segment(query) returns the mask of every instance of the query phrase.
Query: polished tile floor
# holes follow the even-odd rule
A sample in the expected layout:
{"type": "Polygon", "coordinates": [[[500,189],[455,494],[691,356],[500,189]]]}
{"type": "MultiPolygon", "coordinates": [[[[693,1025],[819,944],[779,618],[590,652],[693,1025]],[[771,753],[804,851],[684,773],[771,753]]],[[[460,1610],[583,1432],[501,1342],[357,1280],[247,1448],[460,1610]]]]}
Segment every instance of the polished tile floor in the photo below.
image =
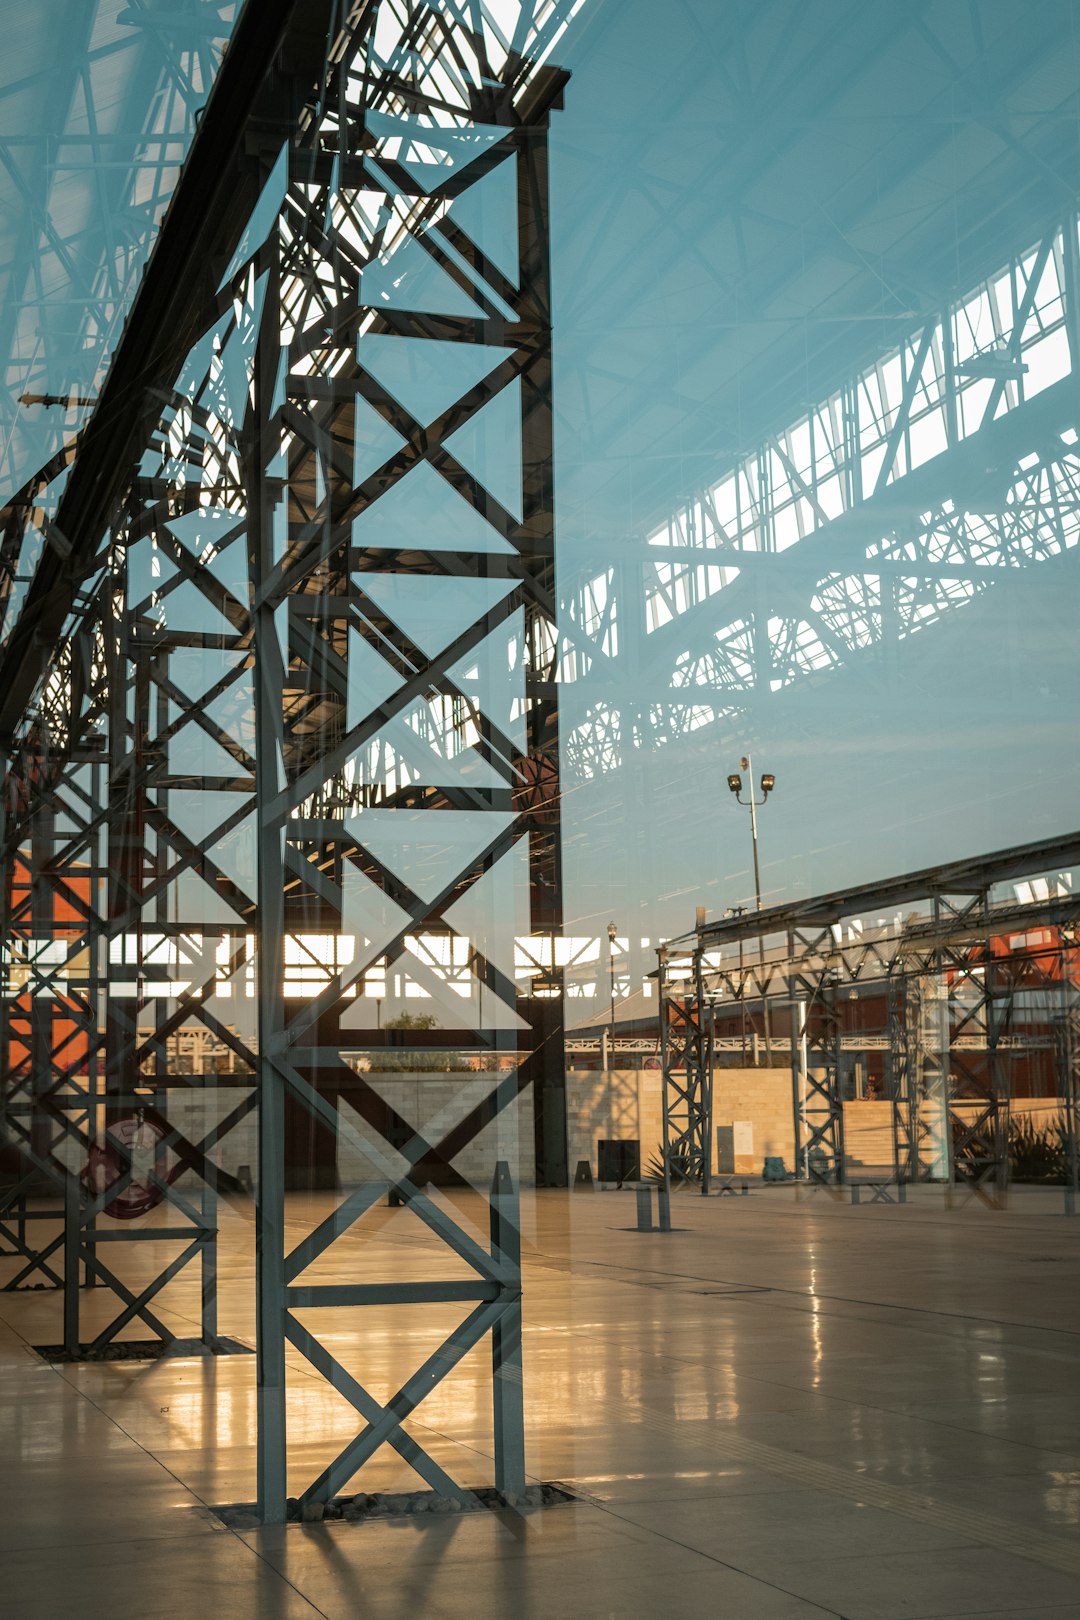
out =
{"type": "MultiPolygon", "coordinates": [[[[743,1620],[1080,1617],[1080,1219],[1065,1219],[1055,1196],[1018,1189],[1006,1213],[973,1206],[947,1212],[934,1188],[904,1208],[797,1199],[793,1188],[753,1189],[747,1198],[677,1198],[672,1234],[636,1233],[632,1193],[544,1193],[525,1197],[527,1445],[530,1475],[571,1485],[576,1503],[529,1514],[407,1518],[232,1532],[208,1508],[254,1494],[254,1357],[49,1367],[29,1347],[60,1338],[60,1301],[54,1293],[0,1293],[0,1615],[13,1620],[298,1617],[443,1620],[682,1616],[743,1620]]],[[[301,1314],[336,1355],[384,1400],[464,1312],[415,1308],[301,1314]]],[[[483,1345],[419,1409],[411,1431],[456,1478],[475,1486],[492,1480],[488,1369],[483,1345]]],[[[311,1281],[447,1275],[445,1260],[408,1211],[383,1211],[339,1244],[311,1281]]],[[[289,1354],[290,1487],[299,1490],[355,1431],[348,1409],[298,1355],[289,1354]]],[[[250,1208],[223,1209],[221,1330],[252,1343],[253,1318],[250,1208]]],[[[198,1275],[192,1269],[171,1285],[160,1314],[187,1335],[198,1315],[198,1275]]],[[[384,1448],[355,1488],[406,1491],[419,1482],[384,1448]]],[[[108,1254],[130,1283],[152,1272],[154,1244],[108,1254]]],[[[326,1213],[327,1201],[294,1196],[288,1210],[294,1236],[326,1213]]],[[[107,1318],[109,1300],[102,1290],[84,1298],[85,1331],[107,1318]]]]}

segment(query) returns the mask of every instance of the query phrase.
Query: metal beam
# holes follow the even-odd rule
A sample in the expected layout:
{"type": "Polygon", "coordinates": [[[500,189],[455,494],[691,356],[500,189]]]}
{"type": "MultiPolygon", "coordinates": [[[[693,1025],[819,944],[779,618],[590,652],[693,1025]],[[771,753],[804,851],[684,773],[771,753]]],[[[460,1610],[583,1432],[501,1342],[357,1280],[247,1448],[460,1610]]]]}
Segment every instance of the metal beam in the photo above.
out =
{"type": "Polygon", "coordinates": [[[83,430],[76,461],[52,526],[64,549],[51,566],[39,569],[0,661],[0,738],[11,740],[65,624],[80,587],[91,572],[151,423],[160,410],[160,390],[170,388],[192,343],[205,329],[217,297],[218,284],[258,195],[259,172],[250,155],[250,142],[280,141],[323,76],[328,37],[338,9],[337,0],[246,0],[92,415],[83,430]]]}
{"type": "Polygon", "coordinates": [[[669,942],[669,946],[692,939],[704,947],[787,932],[788,928],[827,924],[854,916],[941,895],[977,893],[1017,877],[1070,867],[1080,863],[1080,832],[1073,832],[976,856],[964,858],[821,895],[765,908],[759,913],[706,923],[694,933],[669,942]]]}

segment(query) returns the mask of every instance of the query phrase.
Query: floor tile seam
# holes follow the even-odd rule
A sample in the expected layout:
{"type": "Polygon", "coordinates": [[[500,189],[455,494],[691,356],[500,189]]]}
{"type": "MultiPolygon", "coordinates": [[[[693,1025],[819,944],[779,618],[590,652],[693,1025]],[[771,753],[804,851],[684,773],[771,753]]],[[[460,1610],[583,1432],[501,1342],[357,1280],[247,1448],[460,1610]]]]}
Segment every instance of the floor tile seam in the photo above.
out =
{"type": "MultiPolygon", "coordinates": [[[[913,1500],[902,1488],[889,1486],[886,1482],[875,1482],[870,1491],[858,1493],[858,1499],[875,1510],[898,1514],[915,1522],[948,1529],[963,1539],[968,1546],[979,1546],[1008,1551],[1040,1565],[1053,1568],[1065,1573],[1080,1575],[1080,1550],[1059,1539],[1037,1530],[1026,1532],[1006,1520],[995,1519],[966,1510],[945,1506],[932,1497],[913,1500]]],[[[823,1481],[827,1488],[838,1494],[848,1494],[823,1481]]]]}
{"type": "MultiPolygon", "coordinates": [[[[106,1423],[125,1438],[134,1447],[165,1473],[181,1490],[185,1490],[202,1507],[207,1507],[207,1503],[178,1477],[168,1465],[163,1463],[114,1416],[95,1400],[93,1396],[71,1378],[64,1364],[53,1364],[50,1370],[78,1400],[83,1400],[105,1419],[106,1423]]],[[[31,1353],[34,1348],[29,1340],[15,1330],[16,1334],[31,1353]]]]}
{"type": "Polygon", "coordinates": [[[622,1524],[629,1524],[634,1529],[643,1529],[660,1541],[701,1558],[721,1569],[732,1571],[732,1575],[740,1575],[776,1592],[784,1592],[784,1597],[793,1597],[822,1615],[836,1615],[837,1620],[845,1620],[845,1615],[838,1609],[830,1609],[823,1604],[818,1604],[802,1594],[755,1573],[710,1552],[668,1534],[650,1524],[641,1524],[619,1512],[610,1502],[590,1502],[591,1506],[622,1524]]]}
{"type": "Polygon", "coordinates": [[[650,1526],[643,1526],[615,1511],[610,1504],[596,1503],[597,1507],[609,1516],[636,1529],[646,1529],[649,1535],[698,1557],[719,1568],[728,1570],[754,1582],[802,1602],[820,1614],[834,1616],[838,1620],[848,1620],[841,1611],[817,1603],[802,1594],[720,1557],[650,1526]]]}
{"type": "MultiPolygon", "coordinates": [[[[1003,1620],[1015,1620],[1026,1613],[1077,1614],[1077,1605],[1072,1602],[1061,1604],[1040,1602],[1036,1610],[1019,1610],[1013,1605],[1007,1609],[984,1610],[979,1611],[978,1620],[994,1620],[995,1616],[1003,1617],[1003,1620]]],[[[918,1620],[958,1620],[954,1610],[949,1610],[932,1615],[920,1616],[918,1620]]]]}
{"type": "MultiPolygon", "coordinates": [[[[828,1395],[818,1390],[807,1390],[799,1383],[782,1383],[769,1380],[757,1380],[770,1388],[780,1388],[813,1395],[814,1400],[834,1401],[867,1413],[886,1413],[893,1417],[903,1417],[909,1422],[927,1422],[937,1429],[947,1429],[952,1434],[975,1434],[986,1440],[1005,1440],[1008,1445],[1015,1445],[1034,1452],[1054,1452],[1052,1445],[1036,1445],[1026,1440],[1007,1440],[1004,1435],[990,1434],[983,1429],[969,1429],[958,1422],[950,1422],[944,1417],[930,1417],[904,1406],[891,1406],[883,1401],[864,1398],[845,1398],[839,1395],[828,1395]]],[[[1003,1409],[1019,1400],[1027,1400],[1027,1396],[1002,1397],[984,1404],[1003,1409]]],[[[765,1416],[785,1416],[781,1413],[746,1413],[746,1417],[765,1416]]],[[[1075,1459],[1076,1452],[1066,1452],[1061,1454],[1075,1459]]],[[[947,1400],[935,1405],[947,1406],[954,1405],[947,1400]]],[[[1054,1400],[1055,1392],[1048,1392],[1048,1400],[1054,1400]]],[[[977,1400],[971,1405],[984,1405],[977,1400]]],[[[1034,1392],[1037,1399],[1041,1392],[1034,1392]]],[[[754,1374],[745,1374],[752,1379],[754,1374]]]]}
{"type": "MultiPolygon", "coordinates": [[[[919,1312],[921,1308],[873,1301],[852,1299],[839,1295],[812,1295],[773,1284],[748,1283],[742,1280],[722,1279],[680,1273],[674,1274],[687,1281],[700,1281],[740,1290],[760,1289],[792,1298],[823,1299],[892,1312],[919,1312]]],[[[923,1313],[947,1320],[964,1320],[997,1327],[1019,1326],[1035,1332],[1063,1333],[1072,1336],[1080,1336],[1076,1331],[1025,1323],[1004,1322],[999,1319],[936,1311],[927,1311],[923,1313]]],[[[572,1259],[563,1260],[545,1253],[542,1257],[542,1266],[565,1275],[575,1275],[572,1259]]],[[[427,1246],[414,1239],[399,1238],[392,1241],[397,1245],[420,1249],[427,1246]]],[[[196,1319],[181,1310],[173,1310],[178,1320],[193,1323],[196,1319]]],[[[589,1265],[608,1267],[608,1262],[588,1261],[589,1265]]],[[[673,1274],[658,1271],[653,1274],[665,1279],[673,1274]]],[[[633,1285],[635,1278],[629,1276],[620,1279],[633,1285]]],[[[622,1265],[610,1269],[633,1270],[622,1265]]],[[[740,1296],[754,1298],[750,1294],[740,1296]]]]}
{"type": "MultiPolygon", "coordinates": [[[[799,1316],[822,1315],[831,1322],[849,1322],[878,1328],[891,1334],[900,1331],[914,1337],[928,1340],[933,1344],[952,1343],[970,1350],[981,1341],[964,1339],[960,1334],[947,1332],[941,1333],[923,1325],[907,1323],[898,1324],[858,1315],[845,1315],[798,1310],[799,1316]]],[[[999,1347],[1012,1356],[1020,1355],[1042,1360],[1051,1359],[1072,1366],[1075,1362],[1075,1352],[1057,1351],[1033,1345],[1022,1345],[1011,1342],[999,1343],[999,1347]]],[[[739,1303],[762,1304],[771,1303],[749,1294],[734,1296],[739,1303]]],[[[797,1306],[781,1300],[771,1302],[780,1310],[788,1309],[797,1310],[797,1306]]],[[[683,1361],[676,1352],[667,1349],[662,1353],[674,1361],[683,1361]]],[[[783,1385],[795,1389],[804,1387],[797,1385],[783,1385]]],[[[1067,1330],[1044,1330],[1054,1332],[1067,1330]]]]}
{"type": "Polygon", "coordinates": [[[283,1570],[278,1568],[258,1546],[246,1540],[240,1532],[230,1527],[226,1527],[226,1533],[256,1559],[259,1563],[285,1586],[294,1592],[320,1620],[332,1620],[328,1612],[318,1607],[311,1598],[298,1587],[295,1582],[285,1575],[283,1570]]]}
{"type": "MultiPolygon", "coordinates": [[[[165,1536],[148,1536],[140,1533],[137,1526],[129,1534],[121,1538],[109,1539],[102,1538],[102,1545],[143,1545],[149,1548],[182,1547],[189,1542],[193,1547],[205,1544],[208,1535],[202,1531],[178,1532],[165,1536]]],[[[35,1556],[40,1553],[52,1551],[61,1546],[78,1548],[81,1544],[66,1542],[47,1547],[34,1547],[6,1549],[4,1555],[5,1559],[11,1557],[13,1553],[24,1552],[29,1556],[35,1556]]],[[[215,1538],[222,1539],[229,1533],[223,1525],[219,1527],[212,1527],[211,1532],[215,1538]]]]}
{"type": "MultiPolygon", "coordinates": [[[[839,1563],[863,1560],[902,1559],[909,1561],[916,1557],[927,1559],[950,1555],[994,1552],[1029,1563],[1044,1571],[1049,1567],[1069,1577],[1080,1577],[1080,1566],[1057,1563],[1048,1566],[1025,1546],[1000,1543],[969,1542],[965,1545],[951,1545],[913,1550],[900,1548],[889,1552],[836,1553],[832,1552],[819,1556],[790,1559],[790,1567],[795,1571],[824,1567],[830,1569],[839,1563]]],[[[954,1609],[942,1620],[963,1620],[954,1609]]],[[[1071,1600],[1065,1607],[1076,1609],[1076,1603],[1071,1600]]],[[[918,1615],[914,1620],[927,1620],[926,1616],[918,1615]]],[[[1040,1600],[1036,1600],[1039,1607],[1047,1606],[1040,1600]]],[[[1005,1613],[1015,1612],[1015,1604],[1005,1613]]],[[[1076,1600],[1080,1603],[1080,1586],[1076,1600]]]]}
{"type": "MultiPolygon", "coordinates": [[[[141,1528],[129,1529],[124,1533],[111,1534],[108,1530],[97,1531],[85,1541],[62,1540],[21,1545],[16,1549],[6,1549],[2,1556],[9,1557],[13,1550],[33,1556],[91,1547],[120,1547],[136,1544],[165,1548],[188,1542],[203,1544],[211,1537],[219,1537],[226,1533],[226,1526],[208,1523],[203,1531],[178,1530],[159,1535],[147,1535],[141,1528]]],[[[199,1513],[209,1512],[202,1503],[188,1505],[186,1510],[199,1513]]]]}
{"type": "MultiPolygon", "coordinates": [[[[810,1488],[817,1485],[831,1493],[897,1513],[921,1523],[952,1524],[960,1535],[971,1534],[977,1542],[994,1548],[1019,1533],[1011,1521],[954,1510],[926,1495],[915,1496],[901,1487],[850,1473],[830,1464],[799,1458],[764,1444],[731,1436],[714,1441],[711,1448],[781,1476],[805,1480],[810,1488]]],[[[1036,1544],[1041,1551],[1032,1561],[1072,1573],[1080,1573],[1080,1549],[1055,1537],[1037,1531],[1022,1537],[1029,1558],[1036,1544]]],[[[665,1420],[646,1415],[647,1409],[638,1407],[639,1415],[645,1425],[666,1433],[670,1427],[665,1420]]],[[[707,1437],[695,1436],[695,1443],[707,1443],[707,1437]]]]}
{"type": "MultiPolygon", "coordinates": [[[[745,1303],[784,1306],[787,1301],[806,1301],[802,1314],[807,1314],[822,1301],[893,1313],[908,1313],[921,1317],[937,1318],[943,1322],[973,1323],[978,1327],[1005,1329],[1016,1328],[1028,1332],[1062,1335],[1071,1338],[1080,1338],[1080,1329],[1050,1327],[1040,1324],[935,1310],[927,1308],[786,1288],[781,1285],[753,1283],[647,1269],[658,1279],[657,1283],[636,1283],[633,1277],[589,1279],[604,1280],[631,1286],[653,1287],[662,1286],[663,1280],[673,1277],[686,1281],[697,1281],[731,1289],[731,1295],[716,1295],[745,1303]],[[762,1297],[765,1293],[783,1298],[768,1300],[762,1297]]],[[[875,1323],[872,1318],[856,1316],[835,1319],[865,1322],[895,1331],[896,1324],[886,1321],[875,1323]]],[[[605,1269],[629,1271],[629,1268],[599,1261],[587,1261],[586,1265],[605,1269]]],[[[925,1334],[928,1330],[917,1322],[903,1325],[906,1331],[925,1334]]],[[[1021,1350],[1039,1348],[1008,1344],[1005,1348],[1021,1350]]],[[[580,1276],[567,1265],[567,1274],[580,1276]]],[[[939,1334],[934,1337],[956,1337],[960,1335],[939,1334]]]]}
{"type": "Polygon", "coordinates": [[[191,1497],[201,1508],[210,1508],[211,1504],[206,1501],[171,1468],[154,1453],[88,1392],[73,1384],[62,1366],[56,1369],[60,1377],[82,1398],[156,1467],[161,1469],[177,1486],[191,1497]]]}
{"type": "MultiPolygon", "coordinates": [[[[852,1401],[847,1404],[860,1411],[875,1412],[906,1419],[910,1422],[927,1423],[950,1434],[973,1436],[1017,1447],[1022,1450],[1048,1454],[1072,1461],[1077,1461],[1076,1451],[1058,1453],[1052,1445],[1017,1439],[941,1419],[929,1417],[909,1412],[903,1408],[862,1401],[852,1401]]],[[[1009,1404],[1005,1401],[996,1404],[1009,1404]]]]}
{"type": "MultiPolygon", "coordinates": [[[[932,1423],[951,1432],[963,1434],[977,1434],[985,1438],[1001,1440],[1005,1444],[1020,1446],[1027,1450],[1046,1451],[1047,1446],[987,1433],[980,1429],[970,1429],[958,1424],[950,1424],[933,1418],[916,1415],[914,1421],[932,1423]]],[[[901,1417],[913,1416],[902,1409],[865,1401],[852,1402],[820,1392],[815,1392],[816,1399],[847,1407],[853,1406],[865,1411],[889,1413],[901,1417]]],[[[295,1363],[289,1362],[294,1370],[313,1380],[317,1380],[322,1376],[308,1365],[303,1357],[298,1356],[295,1363]]],[[[799,1385],[763,1380],[752,1380],[766,1388],[787,1389],[795,1393],[808,1393],[799,1385]]],[[[454,1438],[424,1423],[426,1432],[440,1435],[450,1443],[454,1438]]],[[[77,1395],[85,1394],[79,1387],[66,1380],[77,1395]]],[[[128,1438],[134,1438],[118,1423],[117,1428],[128,1438]]],[[[679,1361],[679,1357],[669,1356],[670,1360],[679,1361]]]]}
{"type": "MultiPolygon", "coordinates": [[[[962,1217],[966,1226],[978,1222],[985,1224],[993,1218],[1004,1238],[1022,1238],[1029,1223],[1043,1221],[1052,1232],[1059,1231],[1060,1210],[1054,1207],[994,1210],[983,1209],[973,1197],[959,1207],[949,1210],[942,1204],[916,1198],[904,1202],[902,1219],[911,1220],[922,1230],[937,1228],[945,1232],[954,1231],[957,1217],[962,1217]]],[[[810,1206],[813,1216],[827,1215],[830,1209],[838,1207],[849,1213],[853,1206],[846,1200],[815,1195],[801,1199],[769,1193],[761,1186],[752,1189],[751,1194],[763,1195],[758,1211],[786,1217],[810,1206]]],[[[853,1230],[870,1219],[876,1222],[899,1223],[901,1212],[898,1207],[869,1204],[859,1205],[860,1217],[852,1222],[853,1230]]],[[[843,1190],[850,1190],[851,1182],[841,1184],[843,1190]]],[[[1064,1191],[1061,1184],[1053,1187],[1053,1192],[1064,1191]]],[[[919,1186],[931,1186],[935,1184],[921,1182],[919,1186]]],[[[737,1206],[733,1213],[742,1214],[737,1206]]]]}
{"type": "Polygon", "coordinates": [[[795,1484],[768,1490],[722,1491],[706,1490],[694,1495],[668,1495],[624,1499],[599,1497],[593,1494],[587,1478],[579,1480],[567,1474],[561,1482],[581,1499],[591,1505],[623,1509],[655,1507],[659,1505],[690,1506],[706,1503],[721,1504],[766,1496],[770,1498],[784,1498],[805,1493],[806,1487],[795,1484]]]}
{"type": "MultiPolygon", "coordinates": [[[[868,1203],[855,1210],[843,1193],[850,1193],[851,1182],[843,1185],[839,1199],[816,1195],[798,1200],[772,1197],[763,1187],[752,1188],[745,1203],[727,1198],[702,1198],[699,1192],[688,1199],[676,1188],[673,1207],[687,1219],[694,1210],[703,1220],[685,1229],[696,1234],[708,1234],[719,1223],[729,1230],[741,1232],[763,1228],[769,1219],[775,1216],[782,1225],[794,1218],[843,1231],[854,1243],[872,1227],[888,1226],[898,1231],[910,1229],[927,1243],[940,1242],[961,1229],[991,1231],[1006,1247],[1025,1241],[1034,1232],[1061,1235],[1062,1213],[1056,1198],[1044,1207],[967,1213],[962,1209],[946,1210],[943,1206],[909,1199],[902,1208],[868,1203]],[[837,1220],[834,1209],[842,1212],[837,1220]]],[[[581,1211],[586,1225],[590,1214],[596,1218],[620,1206],[595,1199],[581,1211]]],[[[629,1196],[621,1206],[629,1212],[634,1206],[629,1196]]]]}

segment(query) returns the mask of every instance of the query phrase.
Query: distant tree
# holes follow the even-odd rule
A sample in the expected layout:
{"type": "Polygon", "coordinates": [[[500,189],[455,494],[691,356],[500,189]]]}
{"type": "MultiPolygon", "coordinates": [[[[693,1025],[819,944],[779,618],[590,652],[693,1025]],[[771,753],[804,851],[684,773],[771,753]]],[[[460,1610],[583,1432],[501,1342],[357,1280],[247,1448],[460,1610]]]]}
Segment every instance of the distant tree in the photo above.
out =
{"type": "Polygon", "coordinates": [[[386,1020],[383,1027],[388,1030],[402,1030],[425,1031],[438,1027],[436,1017],[429,1013],[415,1013],[403,1012],[386,1020]]]}
{"type": "MultiPolygon", "coordinates": [[[[368,1069],[393,1072],[467,1072],[470,1068],[469,1058],[453,1050],[431,1048],[406,1051],[386,1050],[378,1054],[369,1054],[367,1060],[368,1069]]],[[[433,1014],[404,1012],[384,1021],[383,1030],[425,1032],[438,1028],[438,1021],[433,1014]]]]}

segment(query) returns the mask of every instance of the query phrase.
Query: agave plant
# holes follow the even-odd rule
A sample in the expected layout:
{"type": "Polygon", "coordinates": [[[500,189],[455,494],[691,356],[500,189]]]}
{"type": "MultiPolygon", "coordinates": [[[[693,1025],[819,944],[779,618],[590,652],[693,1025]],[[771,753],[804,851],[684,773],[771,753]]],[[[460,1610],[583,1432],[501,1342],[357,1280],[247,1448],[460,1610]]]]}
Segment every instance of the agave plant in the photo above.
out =
{"type": "MultiPolygon", "coordinates": [[[[673,1189],[687,1182],[696,1181],[700,1178],[692,1171],[690,1156],[684,1153],[676,1153],[671,1156],[671,1185],[673,1189]]],[[[642,1176],[642,1180],[660,1185],[664,1184],[665,1178],[663,1156],[657,1152],[650,1160],[642,1176]]]]}
{"type": "MultiPolygon", "coordinates": [[[[1037,1121],[1029,1113],[1011,1115],[1008,1124],[1007,1150],[1010,1179],[1023,1183],[1063,1183],[1069,1171],[1069,1146],[1066,1122],[1061,1114],[1047,1121],[1037,1121]]],[[[954,1150],[959,1171],[970,1176],[978,1175],[992,1168],[994,1162],[992,1143],[982,1134],[960,1147],[961,1128],[954,1122],[954,1150]]]]}
{"type": "Polygon", "coordinates": [[[1023,1182],[1063,1182],[1068,1166],[1068,1138],[1064,1119],[1060,1114],[1049,1122],[1037,1124],[1029,1114],[1010,1118],[1008,1150],[1012,1179],[1023,1182]]]}

